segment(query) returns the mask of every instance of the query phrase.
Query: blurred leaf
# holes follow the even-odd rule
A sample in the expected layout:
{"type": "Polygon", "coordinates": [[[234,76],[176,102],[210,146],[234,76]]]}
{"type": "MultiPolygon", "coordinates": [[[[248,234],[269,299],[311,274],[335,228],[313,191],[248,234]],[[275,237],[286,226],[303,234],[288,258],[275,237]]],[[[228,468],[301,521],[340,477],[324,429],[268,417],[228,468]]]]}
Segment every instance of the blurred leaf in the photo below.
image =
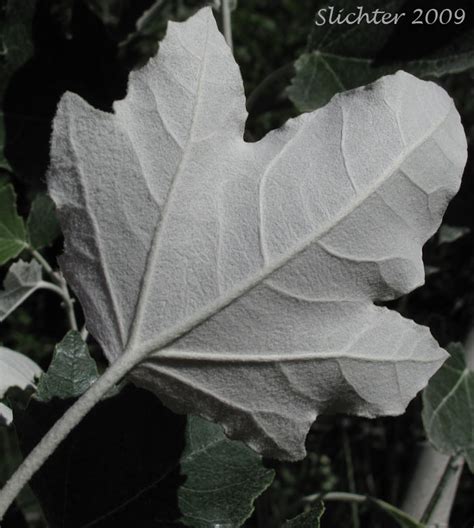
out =
{"type": "Polygon", "coordinates": [[[9,260],[19,255],[23,249],[27,248],[27,236],[24,222],[22,218],[18,215],[16,207],[16,196],[13,188],[11,184],[7,184],[0,187],[0,264],[3,264],[9,260]]]}
{"type": "Polygon", "coordinates": [[[453,226],[444,224],[439,228],[438,239],[439,244],[447,243],[451,243],[457,240],[470,233],[470,229],[467,227],[457,226],[453,226]]]}
{"type": "Polygon", "coordinates": [[[186,432],[186,447],[181,459],[182,474],[186,475],[186,481],[178,491],[179,503],[185,525],[195,528],[207,528],[211,526],[241,526],[253,511],[253,502],[271,483],[274,477],[274,471],[264,467],[260,456],[240,442],[228,440],[220,426],[194,416],[189,416],[186,432]]]}
{"type": "Polygon", "coordinates": [[[48,195],[40,193],[35,198],[32,204],[30,212],[27,221],[27,225],[31,244],[34,249],[40,249],[51,244],[60,234],[60,227],[56,215],[54,203],[48,195]]]}
{"type": "Polygon", "coordinates": [[[425,431],[429,440],[440,452],[452,455],[463,454],[471,470],[474,471],[474,372],[467,368],[462,345],[455,342],[448,349],[452,355],[432,378],[423,393],[423,410],[422,415],[425,431]]]}
{"type": "MultiPolygon", "coordinates": [[[[3,110],[3,100],[7,86],[12,76],[31,56],[33,52],[32,31],[32,26],[33,16],[36,6],[36,0],[0,0],[0,106],[3,110]]],[[[3,111],[0,111],[0,168],[10,168],[9,164],[5,157],[4,152],[5,139],[4,116],[3,111]]]]}
{"type": "Polygon", "coordinates": [[[20,260],[11,266],[5,278],[2,291],[0,291],[0,323],[4,320],[36,290],[41,286],[42,274],[41,266],[34,260],[27,262],[20,260]]]}
{"type": "MultiPolygon", "coordinates": [[[[352,0],[335,0],[321,3],[317,9],[324,9],[325,23],[321,25],[314,25],[308,44],[308,50],[295,63],[296,74],[288,91],[290,98],[300,111],[311,111],[325,105],[336,93],[369,83],[384,75],[403,69],[420,77],[439,76],[468,69],[474,67],[474,29],[468,24],[469,10],[463,24],[440,25],[412,25],[413,10],[407,8],[407,0],[367,0],[362,7],[356,6],[352,0]],[[363,13],[371,13],[376,8],[393,14],[406,12],[406,16],[397,23],[385,24],[368,23],[364,20],[359,24],[329,24],[330,7],[336,16],[340,9],[344,9],[343,15],[363,9],[363,13]]],[[[421,8],[425,3],[427,9],[438,6],[426,0],[419,2],[421,8]]],[[[323,21],[317,15],[315,21],[323,21]]]]}
{"type": "Polygon", "coordinates": [[[106,26],[117,26],[121,21],[123,13],[127,6],[128,0],[85,0],[87,5],[106,26]]]}
{"type": "Polygon", "coordinates": [[[324,504],[320,501],[309,511],[301,514],[296,517],[285,522],[282,528],[320,528],[320,520],[324,512],[324,504]]]}
{"type": "MultiPolygon", "coordinates": [[[[10,389],[17,388],[21,390],[25,390],[29,387],[34,386],[35,379],[40,376],[42,372],[39,366],[27,357],[19,353],[4,347],[0,347],[0,400],[5,396],[10,389]]],[[[0,425],[9,425],[13,417],[10,409],[3,404],[0,408],[0,425]]]]}
{"type": "Polygon", "coordinates": [[[90,355],[86,344],[77,331],[69,331],[62,341],[56,346],[51,363],[46,373],[41,376],[35,397],[40,401],[46,402],[54,398],[66,399],[79,397],[96,381],[99,375],[95,361],[90,355]]]}

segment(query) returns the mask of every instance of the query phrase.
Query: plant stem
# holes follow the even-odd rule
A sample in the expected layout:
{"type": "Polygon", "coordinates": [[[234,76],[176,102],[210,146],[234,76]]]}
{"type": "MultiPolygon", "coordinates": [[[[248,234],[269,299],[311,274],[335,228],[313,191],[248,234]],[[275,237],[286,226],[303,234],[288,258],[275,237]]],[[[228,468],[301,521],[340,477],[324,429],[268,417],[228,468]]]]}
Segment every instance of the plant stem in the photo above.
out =
{"type": "Polygon", "coordinates": [[[226,41],[232,52],[233,50],[232,28],[231,19],[231,12],[229,2],[229,0],[222,0],[221,7],[222,16],[223,32],[226,41]]]}
{"type": "Polygon", "coordinates": [[[83,341],[87,341],[88,337],[89,337],[89,333],[85,325],[84,325],[81,330],[80,333],[83,340],[83,341]]]}
{"type": "Polygon", "coordinates": [[[54,282],[58,283],[58,277],[50,265],[42,255],[36,250],[35,250],[31,247],[28,248],[32,255],[39,263],[54,282]]]}
{"type": "Polygon", "coordinates": [[[439,502],[444,490],[448,486],[451,481],[452,476],[456,474],[459,467],[463,465],[461,457],[450,456],[441,477],[435,488],[430,500],[427,505],[423,514],[420,519],[422,523],[426,524],[430,522],[436,507],[439,502]]]}
{"type": "Polygon", "coordinates": [[[0,492],[0,521],[19,493],[31,478],[58,446],[93,407],[101,400],[103,396],[131,370],[138,360],[135,356],[124,354],[114,363],[105,372],[66,412],[54,425],[25,459],[0,492]]]}
{"type": "MultiPolygon", "coordinates": [[[[36,250],[29,246],[28,248],[32,255],[39,263],[50,277],[54,283],[58,286],[62,293],[59,293],[56,289],[52,290],[60,294],[64,302],[64,307],[69,323],[70,328],[77,331],[78,327],[74,309],[74,301],[70,294],[66,281],[60,273],[54,271],[50,265],[42,255],[36,250]]],[[[53,289],[51,283],[48,287],[44,285],[50,283],[43,283],[42,287],[53,289]]]]}
{"type": "Polygon", "coordinates": [[[398,518],[403,519],[412,524],[416,524],[416,520],[403,511],[392,505],[380,499],[377,499],[367,495],[362,495],[354,493],[344,492],[331,492],[327,493],[319,493],[305,497],[303,500],[307,502],[313,502],[317,500],[322,500],[325,502],[349,502],[357,505],[366,502],[368,502],[376,505],[388,514],[392,513],[396,513],[398,518]]]}

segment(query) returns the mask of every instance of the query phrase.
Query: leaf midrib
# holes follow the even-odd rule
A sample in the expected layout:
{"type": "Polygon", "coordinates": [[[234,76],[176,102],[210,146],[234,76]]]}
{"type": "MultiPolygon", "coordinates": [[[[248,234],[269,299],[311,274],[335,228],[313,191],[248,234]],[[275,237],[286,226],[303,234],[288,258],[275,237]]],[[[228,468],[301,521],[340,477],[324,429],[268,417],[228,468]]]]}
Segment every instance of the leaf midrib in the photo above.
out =
{"type": "Polygon", "coordinates": [[[283,257],[272,264],[262,268],[260,272],[254,275],[248,280],[241,283],[227,294],[224,298],[220,298],[208,305],[207,309],[195,315],[184,322],[163,332],[154,339],[144,343],[136,349],[131,348],[127,351],[136,356],[137,362],[180,338],[231,304],[237,299],[257,286],[273,273],[287,264],[337,225],[369,198],[374,193],[397,171],[405,160],[431,137],[445,122],[450,115],[454,107],[452,101],[446,115],[432,126],[424,135],[409,148],[405,149],[389,166],[382,175],[357,198],[354,202],[340,212],[333,220],[322,225],[320,230],[306,238],[299,244],[295,246],[292,253],[283,257]]]}
{"type": "Polygon", "coordinates": [[[207,19],[206,32],[206,36],[203,50],[202,61],[200,67],[196,95],[190,127],[188,140],[183,150],[182,156],[177,168],[165,201],[162,216],[158,219],[150,249],[147,258],[144,277],[140,289],[140,293],[137,301],[133,319],[130,328],[129,338],[126,347],[126,351],[133,349],[139,334],[148,298],[148,294],[150,289],[150,283],[153,278],[154,265],[158,254],[163,228],[167,220],[168,216],[169,205],[172,201],[177,182],[186,164],[189,152],[189,148],[193,142],[193,133],[199,108],[202,91],[202,83],[206,66],[206,61],[209,39],[209,19],[207,19]]]}

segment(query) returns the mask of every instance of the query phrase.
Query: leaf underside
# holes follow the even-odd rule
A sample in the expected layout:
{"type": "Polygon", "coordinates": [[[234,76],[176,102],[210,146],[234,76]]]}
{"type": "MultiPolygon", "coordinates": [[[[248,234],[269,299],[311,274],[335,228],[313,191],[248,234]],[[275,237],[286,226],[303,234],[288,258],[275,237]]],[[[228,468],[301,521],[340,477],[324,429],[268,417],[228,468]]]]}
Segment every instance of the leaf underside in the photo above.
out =
{"type": "MultiPolygon", "coordinates": [[[[34,385],[35,379],[41,375],[41,369],[29,358],[19,353],[4,347],[0,347],[0,400],[6,395],[7,391],[13,388],[17,388],[23,390],[34,385]]],[[[9,425],[13,418],[11,410],[4,404],[0,402],[0,424],[9,425]]]]}
{"type": "Polygon", "coordinates": [[[38,288],[42,279],[42,272],[40,264],[34,260],[27,262],[20,260],[11,266],[5,278],[3,285],[3,290],[0,290],[0,323],[4,320],[38,288]]]}
{"type": "Polygon", "coordinates": [[[466,158],[465,136],[452,101],[441,88],[402,72],[361,89],[336,96],[326,107],[292,120],[257,143],[245,143],[242,139],[246,116],[244,92],[239,69],[217,28],[210,9],[205,8],[184,23],[170,23],[159,53],[141,70],[131,73],[127,98],[115,104],[113,115],[96,110],[75,94],[67,93],[61,100],[54,123],[48,186],[58,210],[66,246],[60,265],[83,305],[88,327],[112,362],[123,353],[143,362],[132,372],[134,381],[154,391],[175,411],[198,414],[224,425],[227,435],[244,440],[264,455],[288,459],[303,458],[305,435],[318,413],[341,411],[367,416],[400,413],[447,357],[426,329],[374,303],[407,293],[424,282],[421,246],[437,229],[450,198],[457,192],[466,158]]]}

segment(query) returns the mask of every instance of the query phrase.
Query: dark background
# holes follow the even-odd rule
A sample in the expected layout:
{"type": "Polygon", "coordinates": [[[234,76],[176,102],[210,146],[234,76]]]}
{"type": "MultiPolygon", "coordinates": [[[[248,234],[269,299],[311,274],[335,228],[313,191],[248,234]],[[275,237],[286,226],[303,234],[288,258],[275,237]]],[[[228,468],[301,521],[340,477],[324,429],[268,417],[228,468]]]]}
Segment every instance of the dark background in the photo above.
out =
{"type": "MultiPolygon", "coordinates": [[[[59,99],[65,90],[74,91],[98,108],[110,111],[113,101],[125,97],[128,71],[141,65],[156,52],[168,18],[184,19],[202,2],[164,2],[150,26],[140,33],[135,32],[136,19],[153,3],[149,0],[66,1],[61,0],[30,2],[15,0],[20,3],[35,4],[31,32],[34,48],[29,59],[9,76],[3,102],[6,128],[5,153],[11,167],[9,174],[18,194],[20,212],[26,214],[36,193],[44,190],[52,119],[59,99]]],[[[258,502],[256,513],[247,526],[273,527],[302,510],[302,497],[321,491],[349,489],[348,472],[353,470],[357,492],[370,494],[396,504],[400,501],[416,459],[417,448],[424,438],[420,417],[421,401],[417,398],[402,417],[372,420],[328,416],[317,421],[307,439],[308,455],[304,461],[294,464],[265,461],[277,470],[275,482],[258,502]]],[[[292,63],[306,48],[318,2],[306,0],[240,0],[233,16],[235,56],[241,68],[247,94],[251,94],[263,79],[276,70],[283,70],[252,105],[246,134],[247,140],[254,141],[298,112],[286,95],[285,89],[292,75],[292,63]]],[[[439,270],[428,277],[425,285],[390,306],[419,323],[428,325],[442,346],[464,339],[474,320],[474,186],[472,162],[468,162],[461,190],[452,202],[446,215],[446,224],[471,228],[471,232],[454,243],[439,245],[436,237],[425,245],[425,263],[439,270]]],[[[84,442],[84,457],[75,463],[87,466],[92,463],[88,454],[102,456],[101,440],[109,433],[99,424],[110,419],[116,441],[115,457],[134,465],[137,443],[145,450],[153,448],[139,444],[144,437],[152,438],[160,448],[164,458],[176,456],[182,442],[183,427],[182,418],[174,417],[149,395],[130,387],[130,394],[104,411],[99,409],[85,422],[72,442],[84,442]],[[120,417],[145,405],[148,411],[140,414],[127,429],[120,417]],[[88,436],[91,428],[97,434],[88,436]]],[[[4,345],[33,357],[44,367],[48,366],[53,345],[63,337],[67,329],[63,313],[52,294],[42,293],[31,298],[1,326],[0,340],[4,345]]],[[[472,5],[471,1],[455,4],[468,9],[468,17],[463,27],[424,27],[400,26],[376,59],[379,64],[415,59],[431,53],[462,31],[472,30],[472,5]]],[[[471,151],[474,123],[473,72],[469,70],[437,79],[453,97],[461,114],[471,151]]],[[[452,527],[471,528],[474,521],[474,479],[465,468],[454,507],[452,527]]],[[[35,482],[44,488],[50,485],[53,500],[65,484],[57,475],[69,453],[66,446],[35,482]]],[[[35,501],[28,495],[21,504],[31,513],[29,525],[19,510],[12,510],[3,528],[44,527],[35,512],[35,501]]],[[[323,526],[332,527],[352,526],[349,505],[327,505],[323,526]]],[[[35,423],[25,416],[22,444],[28,450],[55,414],[65,409],[58,409],[35,423]]],[[[362,527],[391,527],[387,519],[364,505],[360,510],[362,527]]],[[[104,465],[100,479],[107,475],[100,500],[116,493],[117,475],[111,466],[104,465]]],[[[452,2],[406,2],[410,9],[420,6],[452,6],[452,2]]],[[[19,457],[14,438],[10,438],[9,460],[0,463],[6,466],[19,457]]],[[[51,262],[60,254],[62,241],[58,240],[46,253],[51,262]]],[[[163,500],[156,496],[147,499],[147,507],[163,508],[163,500]]],[[[131,516],[101,526],[130,526],[131,516]]],[[[100,499],[79,493],[78,504],[100,499]]],[[[97,362],[104,364],[100,350],[93,344],[92,349],[97,362]]],[[[77,485],[86,493],[88,484],[86,479],[77,485]]],[[[178,508],[169,495],[168,506],[178,508]]],[[[150,463],[164,463],[154,459],[150,463]]]]}

